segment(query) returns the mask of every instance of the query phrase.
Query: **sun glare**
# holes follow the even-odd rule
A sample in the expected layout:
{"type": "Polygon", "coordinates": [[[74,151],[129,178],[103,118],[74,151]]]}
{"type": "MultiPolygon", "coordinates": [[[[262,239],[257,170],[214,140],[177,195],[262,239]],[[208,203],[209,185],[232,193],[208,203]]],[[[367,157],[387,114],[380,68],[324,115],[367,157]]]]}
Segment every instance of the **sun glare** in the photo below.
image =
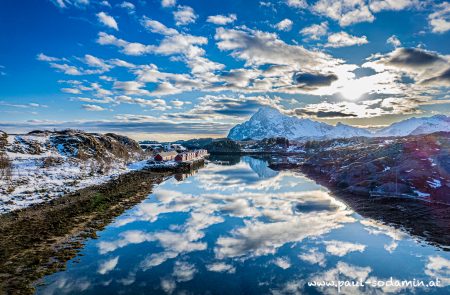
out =
{"type": "Polygon", "coordinates": [[[345,99],[354,101],[355,100],[359,99],[362,95],[368,92],[367,86],[366,88],[364,84],[365,83],[358,83],[355,81],[349,81],[344,85],[342,87],[339,91],[345,99]]]}

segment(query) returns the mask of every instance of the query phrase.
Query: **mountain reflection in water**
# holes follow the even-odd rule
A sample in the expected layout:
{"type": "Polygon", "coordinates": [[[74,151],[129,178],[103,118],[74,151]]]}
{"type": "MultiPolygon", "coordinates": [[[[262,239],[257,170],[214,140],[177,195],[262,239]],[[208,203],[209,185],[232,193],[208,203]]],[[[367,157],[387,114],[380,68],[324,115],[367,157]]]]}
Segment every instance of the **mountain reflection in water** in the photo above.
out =
{"type": "Polygon", "coordinates": [[[44,285],[37,288],[38,294],[215,294],[337,294],[337,288],[315,288],[306,286],[309,280],[387,280],[391,277],[401,280],[441,280],[442,288],[416,289],[405,287],[343,287],[341,294],[421,293],[427,291],[431,294],[450,294],[450,254],[432,246],[420,243],[402,231],[360,216],[334,197],[324,188],[300,174],[285,171],[277,172],[268,168],[266,161],[243,156],[236,164],[225,166],[213,164],[186,178],[178,176],[158,186],[145,201],[126,212],[98,234],[98,239],[88,241],[80,256],[69,263],[66,271],[50,275],[44,279],[44,285]]]}

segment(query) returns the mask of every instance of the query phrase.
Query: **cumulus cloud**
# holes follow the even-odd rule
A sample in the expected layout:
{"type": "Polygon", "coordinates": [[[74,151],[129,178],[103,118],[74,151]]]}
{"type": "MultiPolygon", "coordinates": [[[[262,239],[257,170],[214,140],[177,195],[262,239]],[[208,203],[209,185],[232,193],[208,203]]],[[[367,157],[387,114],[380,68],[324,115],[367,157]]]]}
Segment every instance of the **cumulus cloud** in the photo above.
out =
{"type": "Polygon", "coordinates": [[[333,240],[331,241],[325,241],[326,249],[327,252],[333,255],[337,256],[342,257],[346,255],[351,252],[356,252],[354,251],[362,252],[365,250],[366,246],[361,244],[358,244],[347,242],[333,240]]]}
{"type": "Polygon", "coordinates": [[[304,0],[286,0],[286,5],[288,5],[290,7],[301,9],[307,8],[308,6],[307,2],[304,0]]]}
{"type": "Polygon", "coordinates": [[[325,256],[323,253],[319,252],[317,248],[312,248],[307,251],[307,252],[299,254],[298,258],[299,257],[302,260],[307,262],[311,264],[317,264],[322,267],[323,267],[326,265],[326,261],[325,256]]]}
{"type": "Polygon", "coordinates": [[[433,255],[435,256],[429,256],[428,259],[427,263],[425,267],[425,274],[427,274],[430,278],[434,279],[438,278],[442,283],[442,286],[449,286],[450,284],[450,260],[447,259],[437,255],[433,255]]]}
{"type": "Polygon", "coordinates": [[[312,7],[312,11],[321,15],[326,16],[334,20],[338,21],[341,26],[347,26],[351,25],[355,23],[366,22],[373,22],[375,18],[370,11],[369,8],[364,0],[318,0],[312,7]]]}
{"type": "Polygon", "coordinates": [[[390,36],[387,40],[386,43],[390,44],[395,47],[399,47],[401,46],[401,42],[396,35],[394,35],[390,36]]]}
{"type": "Polygon", "coordinates": [[[345,47],[357,45],[367,44],[368,42],[367,37],[365,36],[361,36],[361,37],[349,35],[349,34],[343,31],[340,31],[342,32],[335,33],[328,36],[328,41],[325,47],[331,47],[336,48],[341,47],[345,47]]]}
{"type": "Polygon", "coordinates": [[[291,20],[286,18],[276,24],[275,23],[275,28],[281,31],[290,31],[292,28],[293,22],[291,20]]]}
{"type": "Polygon", "coordinates": [[[237,18],[236,14],[229,14],[228,16],[224,15],[220,15],[208,16],[207,21],[207,22],[212,23],[218,25],[224,25],[232,23],[237,20],[237,18]]]}
{"type": "Polygon", "coordinates": [[[244,29],[240,30],[234,29],[217,28],[215,36],[218,48],[223,51],[231,51],[232,56],[245,61],[247,66],[256,65],[272,64],[283,65],[288,65],[297,64],[306,67],[314,65],[324,64],[335,61],[329,56],[320,52],[308,50],[301,46],[290,45],[279,39],[277,35],[257,30],[244,29]]]}
{"type": "Polygon", "coordinates": [[[110,259],[101,263],[99,267],[98,272],[99,274],[104,275],[115,269],[118,263],[119,258],[118,256],[114,258],[112,258],[110,259]]]}
{"type": "Polygon", "coordinates": [[[173,275],[176,279],[176,281],[180,282],[184,282],[192,280],[194,276],[197,271],[194,265],[184,262],[177,261],[174,266],[173,275]]]}
{"type": "Polygon", "coordinates": [[[310,39],[314,40],[318,40],[323,36],[327,34],[328,28],[328,22],[323,22],[319,24],[315,24],[308,27],[306,27],[301,30],[300,29],[300,34],[310,39]]]}
{"type": "Polygon", "coordinates": [[[275,265],[283,269],[287,269],[291,267],[291,263],[289,258],[287,257],[277,257],[273,262],[275,265]]]}
{"type": "Polygon", "coordinates": [[[42,61],[51,62],[60,61],[61,59],[59,58],[48,56],[42,53],[39,53],[36,58],[37,60],[42,61]]]}
{"type": "Polygon", "coordinates": [[[76,7],[84,7],[90,4],[90,1],[88,0],[51,0],[53,4],[60,8],[67,8],[71,6],[76,7]]]}
{"type": "Polygon", "coordinates": [[[82,105],[82,108],[87,111],[94,111],[96,112],[101,111],[105,111],[106,109],[100,106],[96,105],[88,104],[84,104],[86,105],[82,105]]]}
{"type": "Polygon", "coordinates": [[[444,33],[450,30],[450,3],[448,2],[444,2],[437,5],[435,5],[435,12],[431,13],[429,16],[428,20],[433,32],[436,33],[444,33]]]}
{"type": "Polygon", "coordinates": [[[120,7],[125,9],[131,14],[135,13],[135,5],[133,3],[126,1],[125,1],[120,4],[120,7]]]}
{"type": "Polygon", "coordinates": [[[161,3],[162,7],[172,7],[176,5],[176,0],[162,0],[161,3]]]}
{"type": "Polygon", "coordinates": [[[384,10],[392,10],[397,11],[402,10],[408,8],[419,8],[421,4],[419,0],[372,0],[369,5],[371,10],[376,13],[381,11],[384,10]]]}
{"type": "Polygon", "coordinates": [[[217,262],[215,263],[209,264],[205,266],[208,271],[215,272],[222,272],[231,273],[235,273],[236,269],[233,265],[228,264],[221,262],[217,262]]]}
{"type": "Polygon", "coordinates": [[[188,6],[180,6],[182,5],[178,6],[176,11],[173,12],[174,19],[176,23],[176,25],[181,26],[187,25],[191,23],[194,23],[198,17],[192,8],[188,6]]]}
{"type": "Polygon", "coordinates": [[[111,65],[107,64],[104,60],[99,58],[92,55],[86,54],[84,57],[83,61],[88,65],[95,68],[98,68],[103,72],[109,71],[112,67],[111,65]]]}
{"type": "Polygon", "coordinates": [[[128,95],[148,95],[151,93],[147,90],[142,88],[145,87],[145,84],[140,82],[134,81],[117,81],[115,82],[114,83],[114,88],[123,92],[128,95]]]}
{"type": "Polygon", "coordinates": [[[118,30],[118,25],[116,21],[113,17],[109,15],[104,12],[99,12],[97,15],[98,20],[104,25],[113,29],[118,30]]]}
{"type": "Polygon", "coordinates": [[[423,85],[438,82],[444,82],[448,79],[446,70],[450,67],[450,62],[448,57],[435,52],[417,48],[398,48],[390,53],[383,55],[378,55],[374,56],[366,63],[362,66],[370,67],[379,72],[388,71],[396,71],[407,75],[423,85]]]}
{"type": "Polygon", "coordinates": [[[50,63],[50,66],[68,75],[75,75],[75,76],[84,74],[77,68],[77,67],[66,64],[64,64],[50,63]]]}
{"type": "Polygon", "coordinates": [[[122,39],[119,39],[112,35],[102,32],[101,31],[98,35],[97,43],[101,45],[113,45],[120,48],[122,52],[128,55],[141,55],[146,53],[152,49],[152,47],[149,47],[143,44],[135,42],[129,42],[122,39]]]}

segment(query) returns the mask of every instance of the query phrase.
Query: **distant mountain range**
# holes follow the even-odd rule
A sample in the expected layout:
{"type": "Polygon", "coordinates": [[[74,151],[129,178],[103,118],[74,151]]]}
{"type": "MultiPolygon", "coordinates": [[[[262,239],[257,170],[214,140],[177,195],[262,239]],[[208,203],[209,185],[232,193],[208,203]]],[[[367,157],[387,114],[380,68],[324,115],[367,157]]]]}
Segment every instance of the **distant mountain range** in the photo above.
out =
{"type": "Polygon", "coordinates": [[[450,131],[450,117],[443,115],[436,115],[431,117],[413,118],[398,122],[379,130],[375,131],[367,129],[354,127],[340,123],[335,126],[324,123],[311,120],[288,116],[281,113],[277,110],[269,107],[263,107],[258,110],[249,120],[232,128],[228,135],[228,139],[238,140],[251,139],[260,140],[264,138],[277,137],[285,137],[291,140],[296,139],[315,138],[320,139],[347,138],[358,136],[375,137],[403,136],[410,135],[426,134],[441,131],[450,131]]]}

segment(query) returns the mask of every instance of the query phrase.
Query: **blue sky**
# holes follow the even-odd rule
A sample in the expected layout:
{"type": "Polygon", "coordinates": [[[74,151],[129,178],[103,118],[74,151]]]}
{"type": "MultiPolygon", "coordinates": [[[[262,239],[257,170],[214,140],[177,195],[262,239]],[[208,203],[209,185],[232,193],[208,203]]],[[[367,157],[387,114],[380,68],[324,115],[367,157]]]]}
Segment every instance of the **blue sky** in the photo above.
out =
{"type": "Polygon", "coordinates": [[[124,133],[139,139],[148,138],[161,140],[224,135],[234,124],[244,121],[261,106],[271,106],[287,114],[331,123],[342,122],[353,125],[376,126],[385,125],[408,117],[450,113],[450,98],[448,91],[450,84],[450,3],[445,1],[389,0],[325,0],[233,1],[131,0],[127,1],[63,0],[19,1],[4,0],[0,4],[0,128],[9,132],[20,132],[45,128],[77,128],[91,131],[124,133]]]}

